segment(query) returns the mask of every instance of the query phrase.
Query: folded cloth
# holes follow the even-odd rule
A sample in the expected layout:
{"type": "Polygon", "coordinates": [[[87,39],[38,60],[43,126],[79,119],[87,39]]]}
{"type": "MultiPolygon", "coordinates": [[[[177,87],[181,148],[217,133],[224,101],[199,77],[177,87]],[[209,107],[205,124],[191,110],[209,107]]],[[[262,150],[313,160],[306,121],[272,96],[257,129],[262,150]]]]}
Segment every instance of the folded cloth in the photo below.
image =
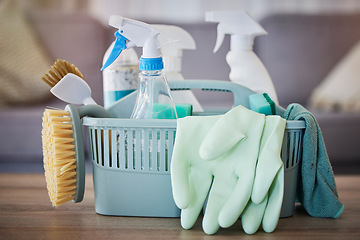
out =
{"type": "Polygon", "coordinates": [[[344,210],[344,205],[339,201],[334,178],[334,174],[328,156],[322,134],[319,126],[314,116],[309,111],[299,104],[290,104],[285,111],[284,118],[288,120],[304,120],[306,124],[306,128],[304,133],[303,140],[302,161],[300,182],[301,186],[297,194],[297,198],[304,207],[308,214],[314,217],[338,218],[344,210]]]}

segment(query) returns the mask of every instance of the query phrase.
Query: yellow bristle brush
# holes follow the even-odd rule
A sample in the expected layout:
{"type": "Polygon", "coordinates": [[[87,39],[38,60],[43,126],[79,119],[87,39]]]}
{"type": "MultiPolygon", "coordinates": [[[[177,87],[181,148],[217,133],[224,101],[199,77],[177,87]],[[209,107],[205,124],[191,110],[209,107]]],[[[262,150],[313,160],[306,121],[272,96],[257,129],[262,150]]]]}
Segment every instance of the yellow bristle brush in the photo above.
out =
{"type": "MultiPolygon", "coordinates": [[[[79,192],[78,186],[82,178],[82,171],[79,163],[77,167],[77,158],[80,159],[84,157],[76,157],[76,151],[79,147],[75,147],[74,128],[69,111],[63,110],[45,109],[43,117],[43,128],[42,132],[43,154],[43,160],[48,193],[53,206],[57,206],[74,199],[77,191],[79,192]]],[[[83,199],[79,199],[76,201],[80,201],[83,199]]],[[[78,194],[83,196],[83,193],[78,194]]]]}
{"type": "MultiPolygon", "coordinates": [[[[43,152],[43,160],[47,187],[50,199],[53,206],[58,206],[71,200],[75,202],[81,202],[84,194],[85,178],[85,174],[84,147],[81,123],[80,118],[87,115],[97,117],[110,117],[105,109],[97,105],[89,105],[78,108],[69,103],[64,110],[50,109],[45,109],[43,116],[42,144],[43,152]]],[[[44,82],[53,87],[69,73],[73,73],[80,77],[82,75],[78,69],[73,65],[63,60],[57,60],[53,66],[51,71],[42,78],[44,82]]]]}
{"type": "Polygon", "coordinates": [[[45,74],[41,79],[51,87],[53,87],[64,77],[69,73],[72,73],[78,76],[82,79],[84,79],[84,78],[80,71],[72,64],[64,60],[60,59],[59,59],[51,66],[51,70],[49,70],[48,74],[45,74]]]}

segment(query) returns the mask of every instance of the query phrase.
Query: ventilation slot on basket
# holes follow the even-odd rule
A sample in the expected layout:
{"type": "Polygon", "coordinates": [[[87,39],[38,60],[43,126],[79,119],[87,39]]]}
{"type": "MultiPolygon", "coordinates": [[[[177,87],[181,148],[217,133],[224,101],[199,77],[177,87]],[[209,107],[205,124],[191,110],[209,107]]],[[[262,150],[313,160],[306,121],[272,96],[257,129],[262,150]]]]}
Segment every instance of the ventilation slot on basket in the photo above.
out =
{"type": "Polygon", "coordinates": [[[298,164],[301,159],[301,150],[303,130],[286,130],[284,137],[283,145],[282,148],[282,152],[281,156],[284,163],[285,169],[289,169],[292,168],[298,164]]]}
{"type": "Polygon", "coordinates": [[[113,152],[111,151],[112,147],[112,138],[117,136],[113,134],[112,130],[106,129],[98,129],[92,128],[89,132],[90,137],[91,149],[91,154],[93,161],[102,166],[112,167],[114,163],[110,160],[113,156],[113,152]]]}
{"type": "Polygon", "coordinates": [[[118,128],[116,129],[90,129],[91,152],[94,163],[101,166],[111,168],[127,171],[168,173],[170,169],[170,162],[172,155],[173,147],[175,136],[175,131],[159,129],[148,129],[144,128],[140,129],[134,129],[118,128]]]}

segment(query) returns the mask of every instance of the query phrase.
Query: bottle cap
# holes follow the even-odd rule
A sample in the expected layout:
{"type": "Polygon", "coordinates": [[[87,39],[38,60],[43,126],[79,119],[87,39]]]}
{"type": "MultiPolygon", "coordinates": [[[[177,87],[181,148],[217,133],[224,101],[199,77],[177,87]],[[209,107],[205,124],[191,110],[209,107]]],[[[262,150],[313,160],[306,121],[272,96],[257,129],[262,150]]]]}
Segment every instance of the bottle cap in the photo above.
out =
{"type": "Polygon", "coordinates": [[[163,62],[162,57],[156,58],[147,58],[141,57],[139,63],[139,70],[144,71],[152,71],[161,70],[165,67],[164,66],[163,62]]]}

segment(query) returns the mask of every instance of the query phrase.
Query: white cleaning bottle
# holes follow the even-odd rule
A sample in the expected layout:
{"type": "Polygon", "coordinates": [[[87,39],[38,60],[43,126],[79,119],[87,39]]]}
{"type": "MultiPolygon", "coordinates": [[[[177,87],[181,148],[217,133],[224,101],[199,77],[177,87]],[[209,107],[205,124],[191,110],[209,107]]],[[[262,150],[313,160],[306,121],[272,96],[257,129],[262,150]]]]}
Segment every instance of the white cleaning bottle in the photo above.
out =
{"type": "Polygon", "coordinates": [[[122,51],[136,46],[143,47],[143,53],[139,62],[139,71],[140,69],[138,92],[136,103],[131,118],[140,119],[176,119],[177,117],[175,105],[171,97],[170,90],[165,77],[162,73],[163,65],[163,61],[160,53],[158,39],[159,32],[148,24],[120,16],[112,15],[109,20],[109,25],[119,29],[115,34],[116,40],[113,49],[101,70],[105,69],[112,64],[122,51]]]}
{"type": "MultiPolygon", "coordinates": [[[[182,28],[173,25],[153,24],[153,27],[160,32],[159,38],[158,38],[163,59],[164,63],[164,67],[163,72],[166,76],[168,81],[179,80],[185,80],[181,72],[182,68],[182,61],[183,49],[191,50],[196,49],[196,44],[194,40],[190,34],[182,28]]],[[[174,103],[192,104],[194,112],[203,112],[204,110],[191,90],[187,90],[183,91],[173,91],[171,92],[174,103]]]]}
{"type": "Polygon", "coordinates": [[[219,22],[217,29],[217,38],[214,52],[216,52],[222,44],[225,34],[231,34],[230,50],[227,55],[226,58],[231,70],[229,77],[231,81],[242,85],[258,93],[267,93],[274,102],[278,105],[278,98],[272,81],[268,72],[259,58],[253,51],[254,38],[261,35],[265,35],[268,33],[245,11],[215,11],[206,13],[206,21],[211,22],[219,22]]]}
{"type": "MultiPolygon", "coordinates": [[[[139,62],[138,57],[134,49],[132,48],[130,49],[125,49],[115,60],[112,64],[103,71],[103,80],[104,102],[104,108],[109,106],[130,93],[137,89],[138,85],[138,68],[139,62]]],[[[110,46],[106,52],[103,59],[103,65],[108,58],[115,44],[115,40],[110,46]]]]}

